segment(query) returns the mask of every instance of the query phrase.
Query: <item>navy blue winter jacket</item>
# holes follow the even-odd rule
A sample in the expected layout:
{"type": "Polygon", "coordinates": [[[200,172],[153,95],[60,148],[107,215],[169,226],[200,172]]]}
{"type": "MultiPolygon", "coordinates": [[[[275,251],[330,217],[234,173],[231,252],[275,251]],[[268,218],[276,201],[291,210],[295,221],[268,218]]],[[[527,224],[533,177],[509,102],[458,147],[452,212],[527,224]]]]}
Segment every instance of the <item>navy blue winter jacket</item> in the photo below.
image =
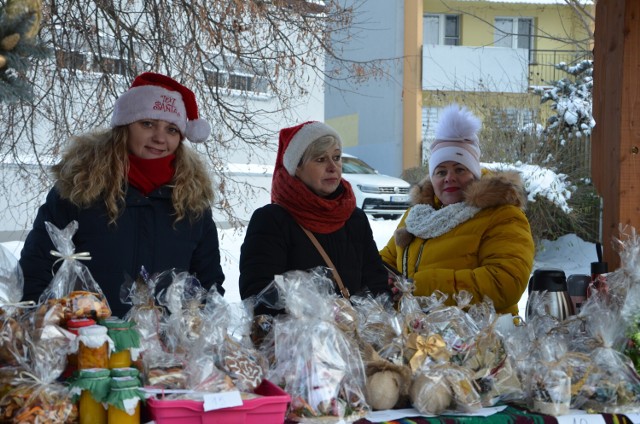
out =
{"type": "MultiPolygon", "coordinates": [[[[52,267],[57,259],[49,253],[55,248],[45,227],[45,220],[60,228],[64,228],[73,220],[78,221],[78,230],[73,238],[76,252],[89,252],[92,260],[81,262],[87,266],[105,294],[114,316],[122,317],[131,306],[120,302],[120,287],[127,277],[136,278],[142,266],[151,274],[173,269],[179,272],[186,271],[196,276],[202,285],[208,289],[215,284],[220,293],[224,293],[222,286],[224,276],[221,266],[217,231],[210,209],[197,220],[185,218],[176,223],[171,200],[171,188],[167,186],[160,187],[145,197],[136,187],[129,186],[126,196],[126,207],[114,226],[109,224],[104,202],[99,202],[91,207],[81,209],[61,197],[55,188],[50,191],[45,202],[39,209],[32,229],[26,239],[21,255],[20,262],[24,275],[24,300],[37,300],[52,279],[52,267]]],[[[58,263],[53,271],[58,270],[58,263]]]]}
{"type": "MultiPolygon", "coordinates": [[[[291,215],[282,207],[276,204],[269,204],[254,211],[248,226],[243,244],[241,248],[239,287],[241,298],[245,299],[258,294],[273,280],[274,276],[292,270],[308,270],[319,266],[328,267],[321,255],[291,215]]],[[[375,295],[389,291],[387,272],[383,264],[374,240],[367,216],[361,209],[355,208],[351,216],[339,230],[328,234],[314,234],[336,267],[343,282],[353,296],[368,291],[375,295]]],[[[281,312],[261,305],[256,305],[255,314],[276,314],[281,312]]],[[[339,295],[339,290],[336,284],[336,291],[339,295]]]]}

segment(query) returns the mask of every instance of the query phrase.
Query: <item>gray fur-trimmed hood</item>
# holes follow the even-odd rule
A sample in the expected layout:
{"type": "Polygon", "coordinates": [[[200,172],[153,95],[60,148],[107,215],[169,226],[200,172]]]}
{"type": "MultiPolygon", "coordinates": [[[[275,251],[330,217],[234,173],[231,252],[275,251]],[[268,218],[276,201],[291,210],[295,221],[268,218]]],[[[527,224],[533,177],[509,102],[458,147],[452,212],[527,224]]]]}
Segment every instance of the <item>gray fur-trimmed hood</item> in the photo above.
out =
{"type": "MultiPolygon", "coordinates": [[[[484,170],[481,178],[469,184],[463,195],[464,203],[472,208],[483,209],[505,205],[512,205],[524,209],[527,202],[527,196],[521,176],[517,171],[492,171],[484,170]]],[[[412,206],[419,205],[429,205],[438,210],[435,200],[435,194],[433,184],[428,176],[410,189],[410,202],[412,206]]],[[[397,246],[406,247],[414,237],[405,227],[397,229],[394,234],[397,246]]]]}

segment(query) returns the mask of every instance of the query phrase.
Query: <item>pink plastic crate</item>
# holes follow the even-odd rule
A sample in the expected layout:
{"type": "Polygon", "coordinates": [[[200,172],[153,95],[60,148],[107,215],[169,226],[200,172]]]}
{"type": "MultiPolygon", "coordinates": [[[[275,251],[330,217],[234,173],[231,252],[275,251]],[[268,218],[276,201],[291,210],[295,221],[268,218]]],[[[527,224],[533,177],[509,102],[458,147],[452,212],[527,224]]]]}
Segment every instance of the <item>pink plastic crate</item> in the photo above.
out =
{"type": "Polygon", "coordinates": [[[152,419],[158,424],[282,424],[285,419],[285,415],[290,397],[286,392],[267,380],[263,380],[260,386],[256,388],[255,393],[264,396],[259,398],[244,401],[242,406],[221,409],[204,412],[203,403],[198,401],[184,400],[167,400],[151,399],[147,400],[148,411],[152,419]]]}

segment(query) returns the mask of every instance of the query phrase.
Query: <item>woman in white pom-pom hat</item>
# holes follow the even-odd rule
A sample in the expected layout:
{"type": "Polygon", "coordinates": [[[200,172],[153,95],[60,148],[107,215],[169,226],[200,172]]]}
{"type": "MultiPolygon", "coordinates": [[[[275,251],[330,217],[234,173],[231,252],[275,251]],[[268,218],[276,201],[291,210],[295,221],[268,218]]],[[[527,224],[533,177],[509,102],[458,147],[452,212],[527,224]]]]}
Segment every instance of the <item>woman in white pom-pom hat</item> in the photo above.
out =
{"type": "MultiPolygon", "coordinates": [[[[342,178],[342,144],[340,136],[332,127],[316,120],[280,130],[278,151],[274,170],[271,194],[272,203],[256,210],[252,216],[241,248],[239,289],[242,299],[257,295],[278,275],[294,270],[308,270],[319,266],[331,268],[337,294],[341,294],[345,297],[367,291],[376,294],[389,291],[386,272],[379,255],[367,217],[363,211],[356,207],[355,195],[349,183],[342,178]],[[312,240],[316,240],[329,258],[329,264],[312,240]]],[[[255,313],[277,314],[280,310],[258,304],[255,313]]],[[[270,299],[270,307],[277,303],[270,299]]]]}
{"type": "Polygon", "coordinates": [[[396,269],[415,283],[414,295],[428,296],[437,291],[448,294],[448,305],[456,304],[453,295],[465,291],[473,295],[473,303],[483,302],[485,296],[491,299],[498,313],[518,314],[517,304],[527,286],[533,263],[535,251],[529,223],[523,211],[527,198],[520,175],[516,172],[491,172],[481,169],[478,133],[481,127],[481,121],[464,107],[453,104],[445,108],[440,115],[436,130],[436,138],[430,147],[429,176],[411,189],[412,207],[406,212],[393,236],[380,253],[385,263],[396,269]]]}
{"type": "Polygon", "coordinates": [[[130,88],[116,100],[109,130],[102,129],[72,138],[58,163],[51,168],[56,182],[39,211],[23,248],[20,261],[24,274],[24,299],[37,300],[51,280],[56,258],[49,253],[54,247],[45,227],[46,220],[61,229],[74,220],[78,221],[78,229],[73,239],[76,252],[89,252],[91,260],[84,262],[105,294],[114,315],[123,316],[130,307],[120,302],[120,287],[127,277],[136,278],[143,266],[149,274],[174,269],[194,274],[205,288],[216,286],[221,293],[224,276],[221,268],[217,230],[212,218],[213,186],[203,161],[184,141],[203,142],[207,140],[211,130],[207,121],[199,117],[194,93],[170,77],[155,73],[143,73],[135,78],[130,88]]]}

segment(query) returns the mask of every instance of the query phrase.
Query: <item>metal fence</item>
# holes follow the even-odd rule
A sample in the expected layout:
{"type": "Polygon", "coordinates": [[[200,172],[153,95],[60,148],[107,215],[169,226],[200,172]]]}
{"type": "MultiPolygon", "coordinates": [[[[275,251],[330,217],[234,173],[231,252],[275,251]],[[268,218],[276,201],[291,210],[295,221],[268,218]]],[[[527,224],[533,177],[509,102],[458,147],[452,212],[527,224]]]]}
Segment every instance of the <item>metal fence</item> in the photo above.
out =
{"type": "Polygon", "coordinates": [[[552,82],[564,78],[571,77],[565,72],[556,68],[555,65],[563,62],[569,65],[578,63],[583,60],[593,60],[593,52],[584,50],[579,51],[571,50],[530,50],[529,78],[529,86],[548,86],[552,82]]]}

